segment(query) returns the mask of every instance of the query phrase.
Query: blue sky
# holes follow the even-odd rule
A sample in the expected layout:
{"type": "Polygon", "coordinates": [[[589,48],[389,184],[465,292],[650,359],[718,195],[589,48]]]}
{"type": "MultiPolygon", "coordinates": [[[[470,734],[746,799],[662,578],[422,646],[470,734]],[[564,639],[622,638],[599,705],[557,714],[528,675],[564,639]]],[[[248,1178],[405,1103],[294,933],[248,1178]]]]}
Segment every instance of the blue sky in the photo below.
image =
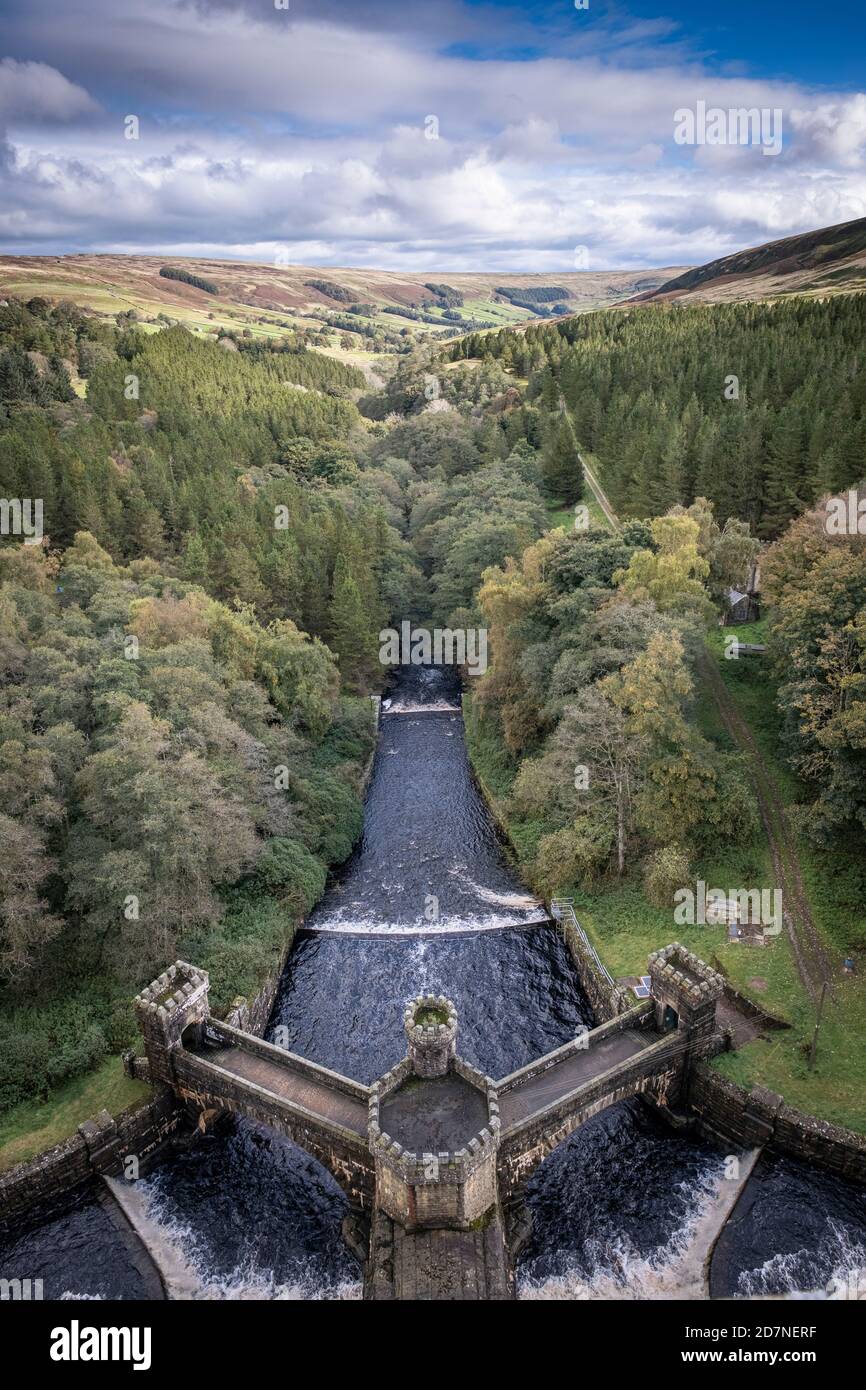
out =
{"type": "Polygon", "coordinates": [[[287,11],[268,0],[154,0],[131,6],[100,0],[6,0],[0,68],[0,252],[41,254],[86,251],[129,251],[420,270],[624,268],[692,264],[800,230],[866,216],[866,83],[862,69],[866,20],[855,5],[647,3],[573,5],[573,0],[434,0],[291,0],[287,11]],[[778,149],[725,132],[719,143],[677,143],[678,113],[699,105],[778,113],[778,149]],[[138,139],[126,139],[127,115],[136,116],[138,139]]]}
{"type": "MultiPolygon", "coordinates": [[[[762,3],[758,0],[729,0],[716,4],[679,0],[661,4],[654,0],[633,0],[626,5],[590,0],[589,10],[575,15],[572,0],[546,0],[525,4],[518,0],[467,0],[468,9],[499,9],[508,20],[528,19],[539,35],[535,51],[549,51],[556,43],[548,35],[559,35],[590,18],[622,23],[632,20],[669,21],[671,45],[687,41],[696,54],[701,54],[720,71],[727,65],[745,66],[758,75],[857,88],[866,78],[866,25],[861,4],[846,0],[823,9],[811,0],[794,0],[790,3],[762,3]]],[[[480,58],[500,51],[494,36],[476,45],[480,58]]]]}

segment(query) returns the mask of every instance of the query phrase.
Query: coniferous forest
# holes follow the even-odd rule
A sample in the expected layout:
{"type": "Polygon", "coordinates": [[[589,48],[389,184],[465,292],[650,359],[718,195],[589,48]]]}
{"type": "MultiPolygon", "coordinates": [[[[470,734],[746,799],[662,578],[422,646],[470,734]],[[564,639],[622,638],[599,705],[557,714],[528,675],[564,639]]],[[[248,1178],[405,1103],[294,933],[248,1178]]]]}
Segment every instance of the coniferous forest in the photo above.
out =
{"type": "Polygon", "coordinates": [[[561,395],[571,412],[581,445],[597,458],[606,489],[618,513],[635,517],[661,514],[671,506],[707,496],[722,522],[732,515],[746,521],[761,538],[773,538],[811,502],[858,479],[864,471],[863,439],[866,416],[866,296],[853,294],[822,301],[799,299],[777,302],[619,310],[582,315],[551,326],[532,326],[522,334],[471,335],[451,347],[452,360],[486,356],[531,381],[526,396],[552,406],[561,395]]]}
{"type": "Polygon", "coordinates": [[[218,1006],[256,986],[360,833],[362,772],[373,745],[366,694],[382,689],[379,630],[404,618],[490,629],[491,667],[472,693],[476,737],[507,776],[509,810],[526,874],[544,892],[633,878],[650,901],[663,904],[711,846],[747,847],[758,826],[743,755],[714,741],[694,718],[703,643],[762,549],[785,757],[804,787],[803,832],[845,857],[851,901],[861,890],[856,851],[865,825],[860,727],[866,666],[862,543],[828,539],[807,509],[861,477],[866,378],[863,297],[757,305],[631,308],[421,347],[390,364],[383,388],[372,391],[359,370],[292,341],[205,340],[176,325],[151,334],[122,314],[110,321],[63,301],[12,299],[0,308],[0,493],[44,499],[44,543],[0,547],[2,698],[0,953],[3,995],[0,1107],[41,1095],[133,1039],[129,994],[178,952],[209,968],[218,1006]],[[579,450],[592,457],[623,527],[574,529],[570,511],[586,497],[579,450]],[[607,769],[586,793],[572,775],[582,760],[607,769]]]}

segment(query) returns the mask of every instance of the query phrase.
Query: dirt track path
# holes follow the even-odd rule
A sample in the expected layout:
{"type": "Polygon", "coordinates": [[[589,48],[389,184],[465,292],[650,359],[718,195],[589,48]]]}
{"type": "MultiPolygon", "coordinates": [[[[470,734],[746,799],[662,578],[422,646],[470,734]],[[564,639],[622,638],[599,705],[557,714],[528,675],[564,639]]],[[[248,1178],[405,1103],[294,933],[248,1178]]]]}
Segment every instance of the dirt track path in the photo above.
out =
{"type": "Polygon", "coordinates": [[[578,451],[578,457],[582,466],[585,478],[598,504],[615,532],[620,530],[620,524],[616,515],[611,506],[609,501],[593,471],[578,451]]]}
{"type": "Polygon", "coordinates": [[[833,999],[833,968],[812,916],[802,876],[796,844],[786,815],[780,790],[757,745],[750,728],[738,710],[711,655],[705,650],[699,658],[698,667],[713,694],[724,726],[737,747],[748,756],[761,817],[769,844],[776,883],[782,889],[783,919],[803,985],[813,1000],[817,1000],[825,981],[833,999]]]}
{"type": "MultiPolygon", "coordinates": [[[[782,889],[783,919],[802,983],[813,1001],[817,1001],[826,981],[831,1000],[835,998],[832,981],[834,973],[832,962],[815,925],[804,884],[796,844],[786,815],[780,790],[759,749],[748,725],[741,715],[723,681],[715,659],[705,649],[698,660],[698,668],[714,697],[723,723],[733,742],[748,757],[760,813],[767,837],[776,883],[782,889]]],[[[585,477],[599,505],[615,530],[620,530],[620,523],[593,471],[579,454],[585,477]]]]}

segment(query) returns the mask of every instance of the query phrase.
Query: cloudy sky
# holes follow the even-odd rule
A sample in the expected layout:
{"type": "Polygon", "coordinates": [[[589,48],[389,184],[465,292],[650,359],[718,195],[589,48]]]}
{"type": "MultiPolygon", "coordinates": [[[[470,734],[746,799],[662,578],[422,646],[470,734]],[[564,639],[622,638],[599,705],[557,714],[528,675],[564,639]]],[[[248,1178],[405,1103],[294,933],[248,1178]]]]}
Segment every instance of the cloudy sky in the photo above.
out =
{"type": "Polygon", "coordinates": [[[786,234],[866,215],[866,19],[860,6],[732,0],[712,6],[689,0],[575,5],[574,0],[65,0],[3,0],[0,73],[0,252],[33,254],[122,251],[428,270],[613,268],[695,263],[786,234]],[[701,102],[724,109],[746,106],[782,111],[783,149],[776,157],[749,145],[678,145],[674,112],[701,102]]]}

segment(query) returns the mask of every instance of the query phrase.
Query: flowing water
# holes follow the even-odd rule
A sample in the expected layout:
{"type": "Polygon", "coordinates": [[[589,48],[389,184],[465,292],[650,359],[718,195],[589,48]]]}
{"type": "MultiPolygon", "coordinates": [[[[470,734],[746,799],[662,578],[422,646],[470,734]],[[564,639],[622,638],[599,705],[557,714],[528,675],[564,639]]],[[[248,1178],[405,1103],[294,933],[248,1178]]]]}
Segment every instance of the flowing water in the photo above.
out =
{"type": "MultiPolygon", "coordinates": [[[[270,1024],[292,1050],[368,1084],[404,1054],[403,1004],[418,991],[444,992],[458,1005],[461,1055],[497,1078],[572,1037],[592,1016],[564,946],[511,868],[469,770],[459,709],[459,690],[448,672],[412,669],[402,676],[382,725],[360,845],[307,923],[288,962],[270,1024]]],[[[720,1188],[724,1156],[708,1145],[674,1133],[643,1104],[631,1100],[590,1120],[539,1169],[527,1194],[535,1224],[519,1269],[519,1291],[524,1298],[663,1297],[676,1293],[678,1266],[697,1222],[720,1188]]],[[[359,1269],[340,1238],[346,1200],[333,1180],[313,1159],[284,1139],[247,1121],[233,1120],[186,1151],[166,1158],[144,1183],[155,1240],[170,1243],[190,1269],[201,1297],[358,1298],[359,1269]]],[[[865,1261],[866,1205],[863,1194],[811,1171],[776,1162],[759,1167],[713,1262],[713,1293],[745,1294],[824,1286],[831,1275],[865,1261]]],[[[0,1275],[32,1276],[57,1258],[50,1294],[137,1296],[135,1278],[102,1211],[84,1206],[60,1215],[51,1213],[0,1251],[0,1275]]]]}
{"type": "Polygon", "coordinates": [[[140,1299],[146,1296],[144,1284],[112,1222],[101,1206],[92,1187],[85,1187],[36,1213],[0,1246],[0,1278],[42,1280],[42,1296],[46,1299],[140,1299]]]}
{"type": "Polygon", "coordinates": [[[821,1291],[835,1298],[866,1297],[866,1191],[792,1159],[782,1158],[760,1162],[717,1246],[711,1274],[711,1294],[722,1297],[821,1291]]]}

